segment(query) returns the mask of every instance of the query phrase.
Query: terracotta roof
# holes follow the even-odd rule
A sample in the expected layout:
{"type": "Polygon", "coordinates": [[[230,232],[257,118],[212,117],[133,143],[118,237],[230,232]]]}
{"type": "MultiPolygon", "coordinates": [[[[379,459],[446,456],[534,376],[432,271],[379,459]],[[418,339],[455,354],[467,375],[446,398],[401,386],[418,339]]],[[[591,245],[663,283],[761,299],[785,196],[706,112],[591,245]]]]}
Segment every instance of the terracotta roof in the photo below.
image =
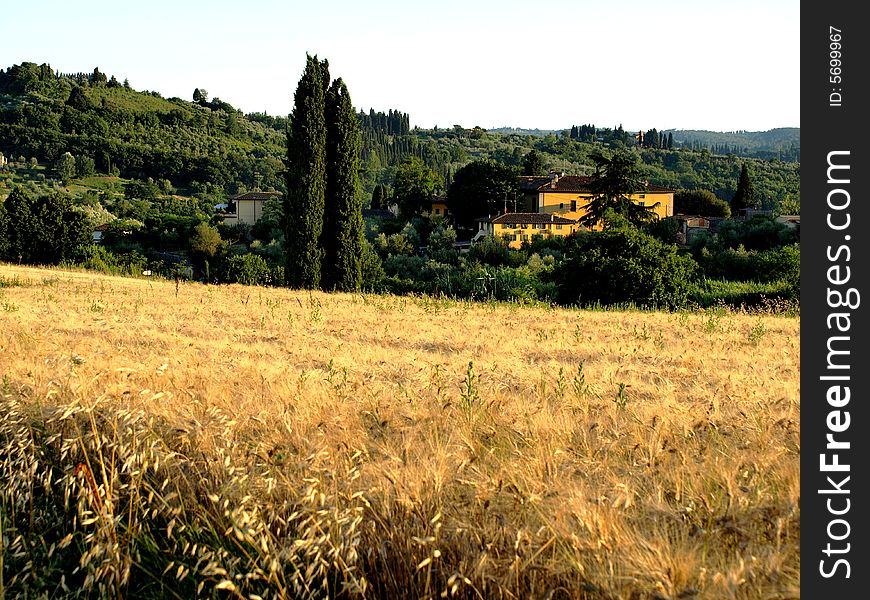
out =
{"type": "Polygon", "coordinates": [[[277,196],[281,196],[279,192],[247,192],[233,197],[232,200],[236,201],[243,200],[267,200],[277,196]]]}
{"type": "Polygon", "coordinates": [[[575,224],[574,220],[564,218],[553,214],[543,213],[508,213],[492,218],[489,222],[496,224],[543,224],[547,223],[560,224],[575,224]]]}
{"type": "Polygon", "coordinates": [[[537,190],[542,185],[549,182],[549,177],[545,176],[519,176],[520,190],[537,190]]]}
{"type": "MultiPolygon", "coordinates": [[[[589,184],[592,178],[588,176],[579,176],[567,175],[559,177],[554,180],[550,176],[540,177],[520,177],[520,190],[540,192],[590,192],[589,184]]],[[[639,190],[635,193],[652,192],[673,192],[673,189],[660,186],[647,184],[644,189],[639,190]]]]}

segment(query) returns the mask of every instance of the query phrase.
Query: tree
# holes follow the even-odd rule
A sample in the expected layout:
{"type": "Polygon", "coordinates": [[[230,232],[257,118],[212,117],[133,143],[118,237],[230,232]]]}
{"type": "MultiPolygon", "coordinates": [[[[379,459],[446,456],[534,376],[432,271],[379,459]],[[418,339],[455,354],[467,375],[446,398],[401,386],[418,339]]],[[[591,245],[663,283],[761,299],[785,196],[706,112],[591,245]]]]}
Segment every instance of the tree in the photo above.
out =
{"type": "Polygon", "coordinates": [[[203,104],[208,101],[208,94],[206,90],[201,88],[195,88],[193,95],[193,101],[197,103],[203,104]]]}
{"type": "Polygon", "coordinates": [[[32,233],[36,228],[35,220],[32,213],[33,201],[26,193],[23,188],[15,187],[3,203],[3,209],[6,224],[5,231],[1,232],[5,234],[5,246],[6,252],[5,257],[13,261],[24,260],[29,261],[34,239],[32,233]]]}
{"type": "Polygon", "coordinates": [[[650,207],[641,206],[633,202],[630,197],[635,192],[644,187],[640,181],[635,157],[626,151],[618,151],[610,159],[598,152],[590,156],[596,164],[596,169],[590,180],[589,186],[594,195],[585,207],[587,212],[579,220],[580,224],[589,227],[593,227],[601,223],[606,227],[605,215],[610,211],[624,218],[634,225],[640,225],[655,219],[655,214],[650,207]]]}
{"type": "Polygon", "coordinates": [[[77,177],[89,177],[95,173],[95,161],[90,157],[83,155],[75,156],[75,172],[77,177]]]}
{"type": "Polygon", "coordinates": [[[35,200],[28,195],[20,188],[15,188],[3,204],[4,221],[6,225],[4,234],[5,240],[0,246],[5,246],[5,257],[11,260],[39,264],[57,264],[78,255],[91,238],[90,224],[85,214],[75,209],[71,199],[64,194],[54,193],[42,196],[35,200]]]}
{"type": "MultiPolygon", "coordinates": [[[[532,149],[524,158],[522,163],[523,175],[528,176],[535,176],[544,175],[545,173],[543,162],[540,156],[535,149],[532,149]]],[[[574,130],[576,134],[576,126],[574,130]]]]}
{"type": "Polygon", "coordinates": [[[744,162],[742,166],[735,194],[731,202],[731,210],[733,214],[737,214],[744,209],[756,207],[756,201],[754,187],[749,176],[747,164],[744,162]]]}
{"type": "Polygon", "coordinates": [[[0,202],[0,260],[9,258],[9,234],[10,236],[8,221],[8,217],[4,202],[0,202]]]}
{"type": "Polygon", "coordinates": [[[428,209],[431,202],[441,188],[441,179],[434,171],[419,158],[412,156],[405,159],[397,168],[393,186],[393,196],[399,210],[399,215],[403,218],[411,218],[421,213],[424,209],[428,209]]]}
{"type": "Polygon", "coordinates": [[[453,182],[448,191],[448,201],[450,210],[459,226],[466,228],[473,228],[474,219],[496,214],[502,211],[507,201],[512,204],[518,189],[517,170],[489,159],[478,159],[464,166],[455,173],[453,182]]]}
{"type": "Polygon", "coordinates": [[[58,159],[55,165],[55,169],[57,177],[62,183],[63,185],[67,185],[72,178],[76,176],[76,160],[71,153],[66,152],[58,159]]]}
{"type": "Polygon", "coordinates": [[[207,260],[215,257],[223,247],[224,243],[217,229],[202,221],[194,227],[194,232],[190,239],[190,248],[192,253],[207,260]]]}
{"type": "Polygon", "coordinates": [[[370,206],[373,209],[387,209],[389,203],[387,189],[384,184],[377,184],[373,191],[370,206]]]}
{"type": "Polygon", "coordinates": [[[327,133],[326,140],[327,177],[326,182],[326,207],[324,213],[323,247],[324,253],[323,276],[323,287],[328,290],[349,291],[359,290],[362,284],[362,253],[364,242],[364,227],[362,218],[359,173],[360,132],[357,118],[347,88],[342,79],[338,78],[332,84],[327,92],[325,105],[327,133]]]}
{"type": "Polygon", "coordinates": [[[679,214],[698,215],[712,217],[722,217],[727,218],[731,216],[731,210],[729,204],[725,201],[717,197],[710,190],[678,190],[674,196],[674,213],[679,214]]]}
{"type": "Polygon", "coordinates": [[[80,111],[87,111],[91,106],[90,100],[82,88],[77,85],[73,85],[67,100],[65,104],[80,111]]]}
{"type": "Polygon", "coordinates": [[[698,271],[698,265],[691,258],[679,255],[676,246],[665,244],[633,227],[620,227],[578,236],[574,245],[554,274],[560,303],[587,305],[593,303],[613,304],[631,302],[639,306],[676,308],[686,303],[689,291],[698,271]]]}
{"type": "Polygon", "coordinates": [[[322,250],[320,242],[323,226],[326,178],[326,129],[324,95],[324,81],[328,79],[328,65],[325,60],[322,64],[315,56],[307,55],[306,67],[294,93],[294,108],[290,116],[287,134],[287,156],[285,210],[285,238],[286,282],[290,287],[311,289],[320,286],[322,261],[322,250]]]}
{"type": "Polygon", "coordinates": [[[95,68],[90,78],[90,81],[93,86],[98,87],[105,86],[107,82],[107,77],[104,73],[100,72],[98,68],[95,68]]]}
{"type": "Polygon", "coordinates": [[[426,250],[427,257],[439,263],[452,264],[456,264],[458,257],[458,252],[455,248],[455,244],[457,237],[455,230],[451,227],[439,226],[430,233],[426,250]]]}

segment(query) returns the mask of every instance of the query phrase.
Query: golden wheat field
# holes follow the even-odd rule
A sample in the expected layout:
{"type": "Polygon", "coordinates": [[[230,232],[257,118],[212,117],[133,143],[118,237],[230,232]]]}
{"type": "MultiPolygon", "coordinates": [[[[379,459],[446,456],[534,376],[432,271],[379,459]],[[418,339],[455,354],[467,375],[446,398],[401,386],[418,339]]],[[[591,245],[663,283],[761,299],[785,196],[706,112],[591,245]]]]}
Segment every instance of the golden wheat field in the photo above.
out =
{"type": "Polygon", "coordinates": [[[258,598],[759,599],[800,597],[799,318],[717,311],[683,312],[586,311],[361,294],[335,294],[128,278],[0,265],[0,454],[2,558],[0,597],[43,596],[258,598]]]}

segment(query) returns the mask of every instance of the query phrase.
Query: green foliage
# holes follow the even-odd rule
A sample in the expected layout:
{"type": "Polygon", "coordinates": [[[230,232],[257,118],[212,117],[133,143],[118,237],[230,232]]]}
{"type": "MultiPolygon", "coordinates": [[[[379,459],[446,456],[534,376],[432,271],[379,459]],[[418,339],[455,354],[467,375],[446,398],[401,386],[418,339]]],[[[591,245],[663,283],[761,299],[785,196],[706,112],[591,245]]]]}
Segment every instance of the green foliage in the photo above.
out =
{"type": "Polygon", "coordinates": [[[397,168],[393,185],[393,198],[399,209],[399,215],[403,218],[411,218],[430,208],[431,202],[442,188],[441,181],[437,174],[420,159],[412,156],[405,159],[397,168]]]}
{"type": "Polygon", "coordinates": [[[687,190],[683,189],[675,192],[674,197],[674,214],[680,214],[695,215],[711,217],[720,217],[727,218],[731,216],[731,209],[729,204],[725,201],[719,198],[709,190],[687,190]]]}
{"type": "Polygon", "coordinates": [[[266,285],[272,283],[272,271],[266,261],[260,256],[253,254],[246,254],[229,257],[226,261],[222,279],[228,283],[237,283],[245,285],[266,285]]]}
{"type": "Polygon", "coordinates": [[[360,260],[361,266],[361,288],[368,290],[380,290],[382,281],[385,275],[381,260],[370,243],[365,240],[362,247],[360,260]]]}
{"type": "Polygon", "coordinates": [[[57,177],[64,185],[67,185],[71,179],[76,175],[76,159],[68,152],[66,152],[56,161],[55,170],[57,177]]]}
{"type": "Polygon", "coordinates": [[[675,308],[685,304],[693,281],[697,273],[697,264],[689,258],[678,255],[677,249],[631,227],[626,227],[578,236],[574,246],[554,274],[560,303],[586,305],[597,303],[612,304],[631,302],[639,306],[675,308]]]}
{"type": "Polygon", "coordinates": [[[535,149],[533,149],[523,158],[522,169],[522,174],[525,176],[537,176],[547,174],[541,157],[535,149]]]}
{"type": "Polygon", "coordinates": [[[289,287],[310,289],[319,287],[321,280],[322,256],[323,252],[320,242],[323,225],[325,203],[326,165],[325,83],[329,79],[328,64],[308,55],[305,70],[294,95],[294,105],[287,134],[287,160],[285,204],[284,208],[285,222],[286,277],[289,287]]]}
{"type": "Polygon", "coordinates": [[[643,207],[631,201],[631,194],[644,187],[639,178],[639,172],[635,156],[625,151],[619,151],[609,157],[597,152],[590,157],[595,161],[596,168],[589,183],[593,196],[585,207],[587,211],[579,220],[581,225],[592,227],[602,224],[606,227],[610,226],[605,219],[605,215],[610,211],[622,217],[637,226],[655,219],[655,214],[647,207],[643,207]]]}
{"type": "Polygon", "coordinates": [[[95,161],[91,157],[83,155],[75,156],[75,175],[80,178],[85,177],[89,177],[95,174],[95,161]]]}
{"type": "Polygon", "coordinates": [[[757,204],[754,187],[749,175],[747,163],[744,162],[741,169],[736,191],[731,201],[731,209],[734,214],[739,214],[740,211],[747,208],[755,208],[757,204]]]}
{"type": "Polygon", "coordinates": [[[456,231],[451,227],[438,226],[430,233],[426,250],[426,256],[437,262],[447,264],[455,264],[458,259],[458,252],[454,246],[457,238],[456,231]]]}
{"type": "Polygon", "coordinates": [[[486,265],[497,266],[501,266],[508,265],[510,261],[510,250],[506,241],[492,236],[488,236],[472,246],[469,251],[468,256],[470,260],[486,265]]]}
{"type": "Polygon", "coordinates": [[[375,248],[380,256],[384,258],[391,256],[412,256],[416,254],[415,245],[410,241],[405,233],[397,233],[388,235],[381,233],[376,240],[375,244],[375,248]]]}
{"type": "Polygon", "coordinates": [[[91,244],[84,247],[81,253],[81,257],[76,261],[75,266],[108,274],[134,276],[139,275],[148,268],[146,257],[135,251],[127,253],[115,253],[100,245],[91,244]]]}
{"type": "Polygon", "coordinates": [[[216,228],[205,223],[200,223],[194,227],[193,234],[190,239],[190,248],[192,255],[200,259],[208,260],[214,257],[224,249],[225,244],[216,228]]]}
{"type": "Polygon", "coordinates": [[[386,186],[383,184],[377,184],[373,191],[370,206],[373,209],[378,209],[383,210],[388,208],[389,200],[386,186]]]}
{"type": "Polygon", "coordinates": [[[782,280],[767,282],[719,280],[707,279],[694,285],[689,294],[689,299],[692,304],[702,308],[708,308],[722,306],[729,306],[736,309],[759,310],[766,310],[779,313],[795,313],[799,311],[799,296],[789,282],[782,280]]]}
{"type": "Polygon", "coordinates": [[[79,111],[88,111],[91,107],[91,102],[87,95],[81,87],[74,85],[66,102],[67,105],[79,111]]]}
{"type": "Polygon", "coordinates": [[[654,237],[660,241],[667,244],[675,244],[677,241],[677,236],[680,226],[676,219],[672,217],[668,217],[645,224],[642,228],[644,232],[654,237]]]}
{"type": "Polygon", "coordinates": [[[502,211],[507,200],[512,200],[518,191],[517,169],[496,162],[490,159],[478,159],[459,169],[455,174],[447,196],[450,210],[458,226],[468,229],[472,228],[475,219],[489,214],[494,215],[502,211]]]}
{"type": "Polygon", "coordinates": [[[360,139],[359,126],[347,88],[340,78],[332,83],[326,95],[327,158],[326,204],[324,217],[323,244],[324,250],[323,283],[324,290],[353,291],[359,290],[362,284],[362,269],[361,258],[364,236],[359,178],[359,161],[360,139]]]}
{"type": "Polygon", "coordinates": [[[4,259],[35,264],[56,264],[76,257],[91,240],[91,227],[85,215],[77,210],[68,196],[60,193],[53,193],[33,199],[20,188],[16,188],[4,202],[5,222],[4,242],[0,246],[6,247],[4,259]]]}
{"type": "Polygon", "coordinates": [[[717,244],[723,248],[737,248],[741,246],[754,250],[766,250],[797,242],[799,237],[799,231],[777,222],[773,218],[766,216],[756,216],[751,219],[744,221],[726,221],[721,224],[717,234],[717,244]]]}
{"type": "Polygon", "coordinates": [[[781,282],[789,289],[787,296],[795,298],[799,297],[800,281],[800,248],[797,243],[779,248],[761,251],[755,250],[747,250],[742,247],[736,249],[728,248],[716,253],[702,252],[698,260],[706,278],[719,279],[736,281],[766,283],[781,282]]]}

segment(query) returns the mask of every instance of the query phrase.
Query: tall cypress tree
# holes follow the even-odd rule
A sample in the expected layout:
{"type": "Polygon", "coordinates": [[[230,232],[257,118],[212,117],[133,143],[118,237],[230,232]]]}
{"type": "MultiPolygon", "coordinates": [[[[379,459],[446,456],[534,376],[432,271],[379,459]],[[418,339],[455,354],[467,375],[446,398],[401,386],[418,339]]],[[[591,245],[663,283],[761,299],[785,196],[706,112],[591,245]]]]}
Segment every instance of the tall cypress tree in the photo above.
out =
{"type": "Polygon", "coordinates": [[[357,291],[362,285],[362,270],[361,259],[364,241],[364,227],[362,218],[359,176],[359,159],[360,137],[358,121],[347,88],[342,79],[338,78],[333,82],[326,95],[327,153],[326,207],[323,239],[324,255],[324,289],[343,291],[357,291]]]}
{"type": "Polygon", "coordinates": [[[731,206],[732,214],[737,215],[741,209],[754,208],[756,203],[755,198],[754,187],[749,177],[747,165],[744,161],[742,166],[735,194],[731,202],[731,206]]]}
{"type": "Polygon", "coordinates": [[[322,256],[321,239],[325,200],[326,164],[325,83],[329,77],[326,62],[322,63],[314,56],[307,55],[306,67],[294,95],[294,108],[290,116],[287,133],[287,164],[286,175],[287,193],[284,200],[286,281],[290,287],[311,289],[319,287],[321,280],[321,266],[322,256]]]}

